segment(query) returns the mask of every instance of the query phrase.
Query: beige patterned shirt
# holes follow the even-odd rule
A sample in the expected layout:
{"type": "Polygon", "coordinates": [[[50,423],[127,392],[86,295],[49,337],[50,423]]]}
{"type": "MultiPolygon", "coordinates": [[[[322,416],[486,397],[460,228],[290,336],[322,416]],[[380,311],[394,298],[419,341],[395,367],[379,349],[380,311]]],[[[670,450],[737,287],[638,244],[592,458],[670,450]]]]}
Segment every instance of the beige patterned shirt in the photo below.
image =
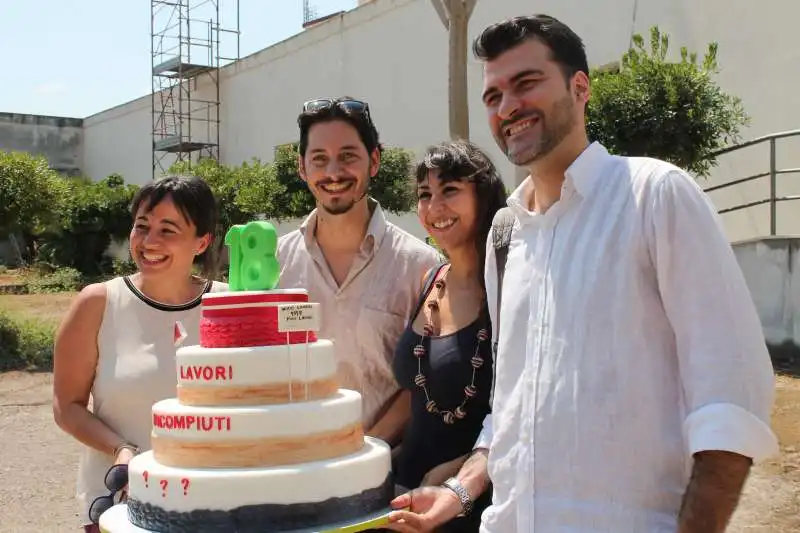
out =
{"type": "Polygon", "coordinates": [[[422,275],[442,259],[436,250],[388,221],[379,205],[375,207],[360,249],[343,284],[338,286],[315,239],[316,210],[294,231],[279,238],[278,255],[281,266],[280,288],[306,288],[311,301],[320,302],[321,326],[318,337],[333,340],[338,364],[341,387],[359,391],[363,397],[363,423],[367,429],[376,421],[379,412],[387,400],[400,389],[393,375],[392,362],[395,346],[417,301],[421,288],[422,275]]]}

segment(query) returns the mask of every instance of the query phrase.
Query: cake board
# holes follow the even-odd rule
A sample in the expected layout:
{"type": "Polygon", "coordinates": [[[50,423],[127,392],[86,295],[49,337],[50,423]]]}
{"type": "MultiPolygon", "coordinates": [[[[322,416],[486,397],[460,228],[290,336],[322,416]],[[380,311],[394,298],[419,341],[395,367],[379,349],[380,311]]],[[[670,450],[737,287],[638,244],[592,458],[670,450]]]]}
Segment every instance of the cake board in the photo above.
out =
{"type": "MultiPolygon", "coordinates": [[[[339,523],[324,525],[316,528],[278,532],[274,533],[354,533],[382,527],[388,523],[389,516],[392,510],[385,510],[339,523]]],[[[99,522],[100,533],[154,533],[154,532],[137,527],[128,520],[127,504],[117,504],[101,515],[99,522]]]]}

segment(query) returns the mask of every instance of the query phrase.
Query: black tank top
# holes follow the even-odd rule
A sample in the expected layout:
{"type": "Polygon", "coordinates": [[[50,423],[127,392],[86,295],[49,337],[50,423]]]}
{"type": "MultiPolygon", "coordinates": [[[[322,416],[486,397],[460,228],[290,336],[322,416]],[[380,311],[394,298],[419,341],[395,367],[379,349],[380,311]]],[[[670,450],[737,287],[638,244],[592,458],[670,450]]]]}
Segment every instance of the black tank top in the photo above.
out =
{"type": "Polygon", "coordinates": [[[470,452],[481,430],[484,418],[490,410],[490,395],[493,375],[491,347],[491,335],[488,311],[485,305],[476,321],[448,336],[422,337],[413,330],[413,323],[433,285],[437,275],[444,265],[440,265],[429,275],[416,306],[398,342],[393,359],[394,374],[400,386],[412,392],[411,418],[404,435],[401,452],[396,463],[396,483],[410,489],[418,487],[423,477],[431,468],[470,452]],[[427,353],[422,359],[422,369],[430,396],[442,410],[454,410],[464,400],[464,388],[471,383],[473,370],[471,362],[478,346],[478,331],[485,327],[490,339],[480,343],[480,353],[485,363],[476,370],[475,385],[477,392],[465,405],[466,416],[449,425],[444,422],[441,415],[429,413],[426,409],[427,400],[424,390],[416,385],[414,380],[418,372],[417,359],[413,352],[415,346],[422,343],[427,353]]]}

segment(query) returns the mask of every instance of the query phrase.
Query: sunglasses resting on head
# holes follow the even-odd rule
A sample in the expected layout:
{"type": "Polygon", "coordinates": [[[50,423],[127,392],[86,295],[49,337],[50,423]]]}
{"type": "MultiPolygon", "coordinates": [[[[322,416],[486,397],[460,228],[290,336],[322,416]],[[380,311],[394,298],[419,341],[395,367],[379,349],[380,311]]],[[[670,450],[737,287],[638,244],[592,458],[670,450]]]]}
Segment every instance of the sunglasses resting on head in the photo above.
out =
{"type": "Polygon", "coordinates": [[[345,112],[363,114],[367,119],[371,121],[368,103],[359,100],[347,98],[319,98],[307,101],[303,105],[303,112],[311,112],[328,109],[336,106],[345,112]]]}

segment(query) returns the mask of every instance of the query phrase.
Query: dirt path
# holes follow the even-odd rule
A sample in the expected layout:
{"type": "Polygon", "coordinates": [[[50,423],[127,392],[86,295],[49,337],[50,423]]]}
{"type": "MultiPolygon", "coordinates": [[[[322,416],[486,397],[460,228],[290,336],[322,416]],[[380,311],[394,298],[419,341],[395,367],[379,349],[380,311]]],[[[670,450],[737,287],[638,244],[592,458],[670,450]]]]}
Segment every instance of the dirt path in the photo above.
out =
{"type": "Polygon", "coordinates": [[[0,373],[0,434],[3,442],[0,454],[0,533],[29,533],[35,531],[59,533],[64,532],[80,533],[74,499],[77,459],[80,452],[80,445],[61,431],[53,422],[51,402],[52,375],[48,374],[0,373]]]}
{"type": "MultiPolygon", "coordinates": [[[[0,533],[29,533],[33,531],[52,533],[76,533],[80,532],[73,498],[76,466],[80,446],[54,424],[50,405],[52,378],[51,374],[0,373],[0,431],[3,443],[0,459],[0,533]]],[[[800,439],[785,449],[781,459],[757,468],[749,480],[742,503],[728,533],[800,533],[800,439]]],[[[779,393],[784,399],[789,391],[794,399],[786,405],[786,413],[780,410],[776,414],[776,425],[778,430],[800,432],[796,423],[784,429],[784,415],[792,414],[794,421],[800,404],[800,381],[782,380],[779,384],[779,393]]]]}

